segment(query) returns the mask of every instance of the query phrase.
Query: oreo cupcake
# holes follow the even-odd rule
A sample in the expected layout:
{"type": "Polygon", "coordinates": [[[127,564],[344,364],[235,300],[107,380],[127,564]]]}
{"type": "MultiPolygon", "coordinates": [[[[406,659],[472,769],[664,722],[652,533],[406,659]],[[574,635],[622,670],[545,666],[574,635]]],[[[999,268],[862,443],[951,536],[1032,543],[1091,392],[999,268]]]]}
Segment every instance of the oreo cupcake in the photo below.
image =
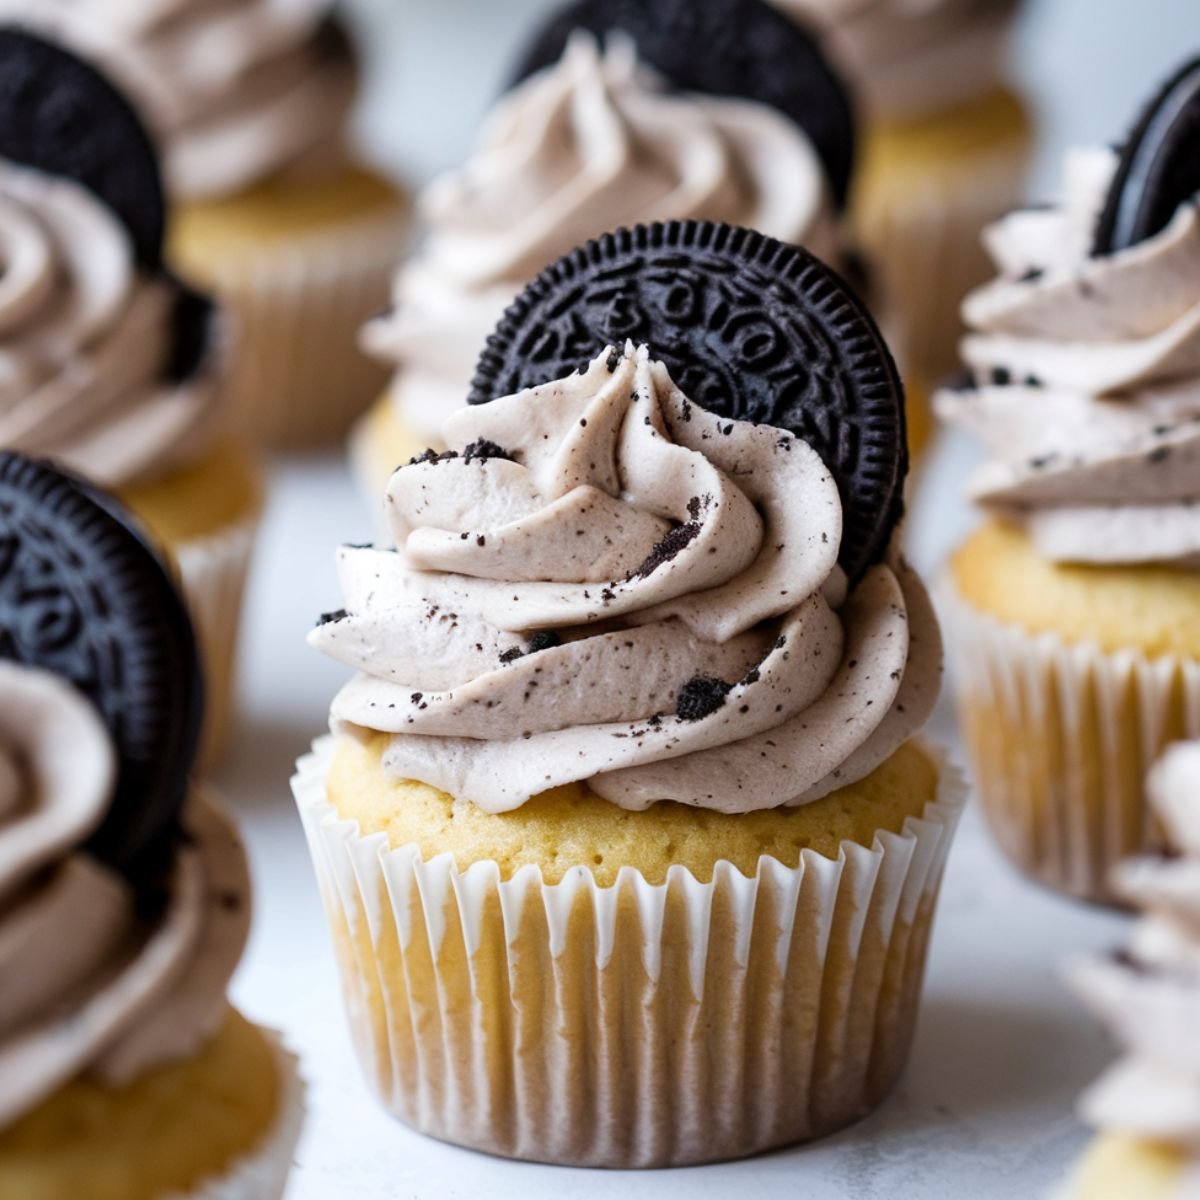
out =
{"type": "Polygon", "coordinates": [[[5,258],[4,286],[0,291],[0,447],[51,459],[114,491],[176,563],[199,630],[211,692],[206,746],[215,749],[228,721],[242,592],[261,509],[259,472],[244,450],[225,432],[224,403],[227,357],[224,325],[209,300],[181,284],[164,266],[165,205],[156,156],[140,123],[122,97],[90,65],[28,32],[0,25],[0,236],[5,258]]]}
{"type": "Polygon", "coordinates": [[[966,292],[985,281],[989,268],[978,241],[980,231],[1020,201],[1031,143],[1031,122],[1024,103],[1005,80],[1004,59],[1017,0],[774,0],[783,10],[823,28],[827,49],[854,83],[866,118],[864,148],[854,204],[855,231],[907,321],[913,372],[934,384],[954,369],[961,326],[957,309],[966,292]]]}
{"type": "Polygon", "coordinates": [[[846,94],[812,41],[802,30],[760,0],[710,0],[680,5],[669,0],[586,0],[567,5],[530,41],[510,92],[498,103],[481,131],[475,151],[463,167],[431,183],[417,203],[424,234],[420,249],[397,273],[392,311],[364,329],[365,349],[396,370],[390,388],[353,437],[352,457],[373,505],[396,466],[438,440],[445,419],[465,402],[479,348],[509,303],[540,270],[578,244],[611,228],[655,220],[707,218],[753,228],[785,242],[803,244],[830,263],[842,260],[841,216],[854,160],[854,125],[846,94]],[[734,43],[745,45],[742,58],[727,52],[734,43]]]}
{"type": "Polygon", "coordinates": [[[1166,85],[1121,152],[1094,150],[1068,156],[1063,199],[1053,208],[1015,213],[989,230],[986,241],[1001,275],[969,298],[963,310],[972,331],[962,345],[970,376],[962,388],[940,395],[940,415],[981,437],[991,456],[972,481],[971,494],[989,520],[955,555],[949,571],[946,617],[958,650],[960,706],[985,810],[1007,855],[1035,878],[1077,897],[1107,899],[1109,869],[1120,859],[1156,845],[1157,829],[1143,797],[1146,771],[1169,741],[1200,735],[1200,340],[1196,150],[1200,113],[1200,65],[1192,64],[1166,85]]]}
{"type": "Polygon", "coordinates": [[[1164,827],[1173,854],[1126,862],[1114,873],[1114,891],[1144,913],[1129,948],[1110,959],[1080,964],[1071,974],[1076,989],[1113,1032],[1124,1049],[1124,1057],[1083,1096],[1082,1117],[1100,1132],[1078,1169],[1067,1194],[1070,1200],[1186,1200],[1200,1193],[1200,1030],[1195,1019],[1200,1003],[1200,743],[1173,746],[1153,774],[1150,787],[1153,806],[1164,827]]]}
{"type": "Polygon", "coordinates": [[[276,447],[306,448],[335,441],[380,388],[385,375],[357,350],[357,327],[387,302],[389,274],[404,235],[407,203],[393,185],[357,162],[349,145],[349,119],[357,84],[356,58],[328,0],[165,0],[133,4],[112,0],[49,0],[47,7],[134,87],[163,149],[168,187],[179,205],[172,233],[172,257],[183,272],[217,294],[237,319],[240,336],[231,387],[232,415],[255,440],[276,447]]]}
{"type": "Polygon", "coordinates": [[[74,478],[10,452],[0,452],[0,812],[0,1197],[47,1200],[279,1200],[300,1124],[301,1102],[295,1063],[272,1035],[250,1024],[230,1007],[225,988],[244,947],[250,919],[250,886],[244,849],[230,821],[188,780],[197,750],[202,704],[199,660],[189,618],[163,566],[116,503],[74,478]]]}
{"type": "Polygon", "coordinates": [[[324,618],[311,643],[359,672],[333,702],[332,731],[299,766],[294,788],[314,856],[363,1068],[390,1112],[430,1135],[506,1156],[591,1166],[642,1167],[720,1160],[820,1136],[861,1117],[886,1096],[907,1058],[943,865],[961,806],[961,784],[939,753],[916,740],[939,690],[939,631],[924,588],[896,550],[905,461],[901,384],[876,326],[839,278],[804,251],[728,225],[686,222],[623,230],[577,249],[543,273],[515,303],[482,354],[469,405],[447,420],[445,453],[430,452],[392,475],[385,505],[396,549],[344,548],[339,557],[345,608],[324,618]]]}

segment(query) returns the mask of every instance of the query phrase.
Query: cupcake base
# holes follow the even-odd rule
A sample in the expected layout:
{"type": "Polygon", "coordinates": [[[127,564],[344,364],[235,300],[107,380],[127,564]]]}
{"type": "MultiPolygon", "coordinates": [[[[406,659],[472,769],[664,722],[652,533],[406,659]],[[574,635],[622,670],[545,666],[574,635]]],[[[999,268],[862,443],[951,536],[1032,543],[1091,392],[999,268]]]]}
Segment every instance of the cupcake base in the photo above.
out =
{"type": "Polygon", "coordinates": [[[193,1059],[152,1071],[125,1088],[109,1089],[85,1079],[72,1082],[0,1136],[0,1200],[164,1200],[281,1200],[302,1120],[302,1091],[294,1060],[275,1038],[231,1011],[218,1035],[193,1059]]]}
{"type": "Polygon", "coordinates": [[[385,383],[387,373],[357,348],[362,322],[387,308],[393,268],[402,248],[407,222],[407,203],[392,185],[362,169],[346,169],[333,177],[302,182],[274,180],[226,200],[182,206],[175,222],[170,253],[181,274],[215,293],[234,315],[238,339],[228,401],[235,421],[254,442],[275,448],[307,449],[335,443],[385,383]]]}
{"type": "MultiPolygon", "coordinates": [[[[880,830],[867,845],[843,840],[833,858],[793,846],[795,866],[762,855],[751,876],[718,858],[706,883],[681,865],[663,862],[663,882],[651,884],[641,870],[607,861],[614,882],[602,887],[593,868],[569,865],[552,884],[539,866],[478,860],[460,869],[452,852],[425,858],[416,844],[393,847],[386,832],[363,833],[360,821],[340,818],[326,786],[337,743],[323,738],[293,782],[338,953],[352,1030],[367,1075],[388,1110],[423,1133],[498,1155],[564,1164],[611,1167],[675,1166],[734,1158],[824,1135],[869,1113],[891,1089],[908,1056],[940,879],[963,799],[958,775],[937,758],[932,788],[895,832],[880,830]]],[[[831,812],[849,796],[828,797],[831,812]]]]}
{"type": "Polygon", "coordinates": [[[1174,1200],[1183,1193],[1185,1166],[1182,1156],[1176,1151],[1119,1135],[1106,1135],[1097,1139],[1088,1150],[1062,1200],[1174,1200]]]}
{"type": "Polygon", "coordinates": [[[959,553],[939,595],[939,606],[952,656],[961,723],[984,813],[1001,849],[1023,872],[1053,889],[1087,901],[1114,903],[1108,877],[1120,859],[1157,849],[1162,842],[1145,797],[1145,779],[1154,762],[1171,741],[1200,736],[1200,662],[1162,640],[1186,632],[1178,621],[1160,627],[1150,600],[1157,594],[1159,613],[1169,615],[1178,597],[1156,583],[1153,571],[1098,572],[1088,568],[1056,568],[1037,559],[1024,536],[996,526],[983,528],[959,553]],[[1113,620],[1139,592],[1145,594],[1125,632],[1144,634],[1145,647],[1115,647],[1108,641],[1113,620]],[[1005,597],[1034,627],[999,618],[979,603],[1005,597]],[[1037,627],[1041,611],[1054,614],[1066,634],[1037,627]],[[991,596],[991,579],[1003,592],[991,596]]]}

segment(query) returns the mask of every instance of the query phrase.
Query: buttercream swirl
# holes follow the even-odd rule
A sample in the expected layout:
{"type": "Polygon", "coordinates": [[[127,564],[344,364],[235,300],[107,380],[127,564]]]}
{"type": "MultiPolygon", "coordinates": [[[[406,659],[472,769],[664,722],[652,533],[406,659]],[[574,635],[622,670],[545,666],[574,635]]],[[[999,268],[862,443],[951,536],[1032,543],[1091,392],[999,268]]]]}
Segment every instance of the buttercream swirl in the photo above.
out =
{"type": "Polygon", "coordinates": [[[446,425],[446,441],[463,453],[418,461],[393,475],[386,504],[397,551],[344,548],[339,563],[347,611],[313,631],[312,644],[360,671],[333,702],[334,729],[393,733],[383,764],[392,775],[427,782],[492,812],[510,810],[550,787],[582,780],[606,800],[632,810],[666,799],[732,813],[806,803],[867,774],[924,725],[939,688],[941,641],[924,587],[897,555],[872,568],[850,593],[838,562],[843,516],[836,483],[814,450],[785,430],[715,417],[683,396],[646,347],[600,355],[586,372],[455,414],[446,425]]]}
{"type": "Polygon", "coordinates": [[[166,276],[152,276],[138,268],[127,230],[107,208],[77,183],[0,161],[0,446],[56,461],[108,487],[145,482],[201,455],[219,430],[218,355],[211,355],[189,379],[173,383],[166,378],[175,336],[179,285],[166,276]]]}
{"type": "Polygon", "coordinates": [[[989,229],[984,239],[1001,275],[967,298],[963,312],[970,329],[961,350],[977,386],[940,394],[938,413],[982,438],[991,457],[972,479],[970,496],[987,509],[1026,528],[1041,553],[1052,560],[1110,563],[1195,562],[1200,554],[1200,233],[1200,217],[1194,204],[1184,204],[1161,234],[1112,255],[1091,256],[1092,235],[1117,162],[1112,150],[1077,151],[1068,158],[1063,201],[1053,208],[1015,212],[989,229]]]}
{"type": "Polygon", "coordinates": [[[92,41],[94,51],[137,93],[163,145],[165,171],[173,193],[187,200],[228,195],[311,161],[327,163],[340,157],[347,120],[356,89],[356,70],[344,45],[327,27],[330,0],[43,0],[55,14],[80,22],[74,31],[92,41]]]}
{"type": "Polygon", "coordinates": [[[460,169],[431,183],[417,202],[426,233],[421,249],[397,274],[392,313],[366,327],[363,343],[372,354],[398,367],[391,394],[404,425],[432,441],[446,416],[464,403],[480,348],[515,295],[546,266],[588,239],[620,226],[669,219],[708,219],[753,228],[785,242],[804,244],[825,261],[838,261],[834,210],[823,168],[807,135],[787,118],[762,104],[671,91],[638,62],[631,42],[612,35],[604,50],[587,34],[575,34],[559,62],[525,81],[500,103],[485,124],[473,157],[460,169]]]}
{"type": "Polygon", "coordinates": [[[1114,881],[1120,895],[1145,913],[1128,949],[1114,958],[1081,963],[1070,973],[1079,992],[1112,1030],[1124,1048],[1124,1057],[1085,1094],[1081,1107],[1083,1118],[1098,1129],[1176,1148],[1187,1163],[1177,1200],[1200,1198],[1200,960],[1200,742],[1172,746],[1151,777],[1150,790],[1153,805],[1177,854],[1131,861],[1118,868],[1114,881]]]}
{"type": "Polygon", "coordinates": [[[981,98],[997,87],[1002,80],[1008,33],[1020,0],[772,0],[785,11],[824,32],[832,56],[843,64],[873,116],[886,121],[915,120],[981,98]]]}
{"type": "Polygon", "coordinates": [[[44,672],[0,661],[0,979],[0,1129],[16,1121],[73,1078],[86,1074],[120,1086],[155,1066],[187,1057],[215,1033],[225,1011],[225,988],[245,944],[249,919],[249,882],[244,852],[230,824],[200,796],[193,796],[183,823],[190,837],[177,850],[166,880],[164,902],[149,914],[130,884],[81,848],[106,814],[114,778],[114,757],[109,735],[90,704],[66,683],[44,672]]]}

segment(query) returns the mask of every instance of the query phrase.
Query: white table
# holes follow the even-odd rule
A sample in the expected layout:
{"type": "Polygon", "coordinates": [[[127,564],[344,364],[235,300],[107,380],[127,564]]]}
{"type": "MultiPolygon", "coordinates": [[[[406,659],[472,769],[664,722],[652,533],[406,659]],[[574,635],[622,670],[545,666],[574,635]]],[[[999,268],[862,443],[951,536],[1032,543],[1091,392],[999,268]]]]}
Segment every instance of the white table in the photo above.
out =
{"type": "MultiPolygon", "coordinates": [[[[344,1022],[334,961],[306,849],[287,783],[294,759],[325,726],[327,707],[343,671],[304,646],[304,637],[320,610],[340,607],[332,562],[337,543],[368,539],[372,521],[336,457],[279,465],[249,599],[239,736],[216,785],[246,826],[257,887],[257,917],[252,942],[233,992],[250,1016],[282,1028],[302,1055],[310,1089],[310,1116],[288,1200],[450,1200],[486,1196],[494,1200],[567,1192],[581,1198],[648,1196],[715,1200],[739,1193],[813,1200],[1037,1200],[1054,1184],[1087,1136],[1072,1117],[1075,1095],[1112,1056],[1106,1040],[1058,979],[1063,960],[1074,953],[1113,946],[1121,939],[1124,919],[1064,902],[1022,881],[997,857],[975,813],[969,812],[952,856],[933,945],[926,995],[912,1065],[891,1100],[869,1120],[822,1143],[737,1164],[648,1174],[567,1170],[505,1162],[435,1143],[402,1127],[378,1110],[360,1077],[344,1022]]],[[[953,533],[939,499],[957,488],[963,457],[952,450],[931,464],[914,515],[915,557],[926,566],[953,533]]],[[[935,734],[950,741],[953,724],[941,713],[935,734]]]]}

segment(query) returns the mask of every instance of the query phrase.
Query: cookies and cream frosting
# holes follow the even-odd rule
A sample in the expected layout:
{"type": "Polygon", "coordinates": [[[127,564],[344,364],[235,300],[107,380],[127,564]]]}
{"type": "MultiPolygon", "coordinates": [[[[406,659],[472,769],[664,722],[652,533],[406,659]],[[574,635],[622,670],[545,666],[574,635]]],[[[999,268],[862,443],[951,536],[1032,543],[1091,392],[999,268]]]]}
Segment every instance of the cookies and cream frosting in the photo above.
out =
{"type": "Polygon", "coordinates": [[[1200,562],[1200,211],[1185,203],[1161,234],[1112,255],[1091,255],[1093,233],[1117,165],[1115,151],[1078,151],[1068,157],[1063,198],[1055,207],[1017,211],[990,228],[984,238],[1000,276],[968,297],[963,310],[969,330],[961,351],[974,385],[939,395],[939,415],[982,439],[989,459],[972,478],[969,495],[989,512],[1025,527],[1041,554],[1053,560],[1101,563],[1200,562]]]}
{"type": "Polygon", "coordinates": [[[136,93],[163,146],[165,173],[172,191],[184,199],[207,199],[231,194],[306,163],[336,161],[341,157],[345,126],[356,89],[356,71],[343,45],[327,29],[330,0],[39,0],[38,19],[65,18],[68,33],[87,39],[90,49],[136,93]]]}
{"type": "Polygon", "coordinates": [[[871,114],[881,121],[916,120],[981,98],[997,87],[1002,80],[1007,37],[1020,0],[772,0],[787,13],[822,32],[833,57],[845,67],[871,114]]]}
{"type": "Polygon", "coordinates": [[[447,455],[427,455],[392,475],[385,506],[397,549],[344,548],[338,562],[346,607],[313,631],[311,643],[359,672],[333,702],[334,730],[392,734],[383,765],[392,776],[426,782],[494,813],[511,809],[555,786],[582,780],[613,804],[637,810],[666,799],[731,813],[805,803],[865,776],[924,725],[940,685],[941,639],[924,587],[896,553],[872,568],[852,590],[838,563],[843,514],[836,483],[814,450],[786,430],[716,417],[687,400],[648,348],[606,351],[582,373],[454,414],[445,428],[447,455]]]}
{"type": "Polygon", "coordinates": [[[436,437],[446,416],[465,402],[479,350],[509,303],[537,273],[576,246],[607,230],[657,220],[701,218],[752,228],[786,242],[804,244],[825,261],[837,261],[834,209],[823,167],[807,135],[786,117],[763,104],[671,91],[639,62],[630,41],[614,34],[603,49],[587,34],[575,34],[559,62],[523,82],[493,111],[467,164],[428,186],[418,208],[426,231],[423,245],[397,276],[392,313],[366,327],[363,345],[375,356],[398,367],[391,394],[403,424],[428,441],[436,437]]]}
{"type": "Polygon", "coordinates": [[[108,811],[115,775],[114,751],[107,731],[90,703],[63,680],[41,671],[0,661],[0,979],[0,1129],[27,1114],[66,1082],[86,1074],[119,1087],[151,1068],[191,1056],[215,1032],[226,1011],[226,986],[246,942],[250,912],[249,879],[244,851],[229,821],[200,796],[193,796],[182,822],[188,836],[179,842],[160,897],[150,904],[125,880],[83,848],[108,811]]]}
{"type": "Polygon", "coordinates": [[[1071,972],[1075,987],[1112,1030],[1124,1049],[1124,1057],[1085,1094],[1080,1109],[1085,1120],[1098,1129],[1175,1149],[1186,1164],[1176,1200],[1196,1200],[1200,1193],[1200,968],[1200,742],[1172,746],[1151,777],[1151,799],[1175,852],[1170,856],[1138,859],[1119,866],[1114,881],[1119,895],[1144,913],[1127,950],[1110,959],[1082,963],[1071,972]]]}
{"type": "Polygon", "coordinates": [[[128,232],[115,215],[81,185],[8,162],[0,162],[0,447],[49,458],[109,487],[148,481],[203,454],[217,431],[220,389],[215,362],[206,363],[188,379],[172,383],[167,376],[174,343],[179,285],[164,275],[152,276],[138,267],[128,232]]]}

